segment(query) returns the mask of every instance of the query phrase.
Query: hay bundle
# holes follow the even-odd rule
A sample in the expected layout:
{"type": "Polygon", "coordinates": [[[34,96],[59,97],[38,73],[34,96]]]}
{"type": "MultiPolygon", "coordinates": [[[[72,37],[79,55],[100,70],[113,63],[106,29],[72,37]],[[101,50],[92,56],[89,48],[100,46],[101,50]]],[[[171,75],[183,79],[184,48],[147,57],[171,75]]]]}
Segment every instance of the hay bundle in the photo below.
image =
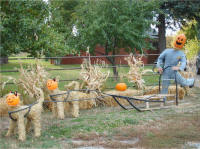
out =
{"type": "Polygon", "coordinates": [[[135,57],[132,53],[127,57],[124,59],[127,61],[130,68],[128,74],[126,74],[126,76],[130,82],[134,83],[136,87],[136,88],[141,90],[145,89],[145,82],[143,78],[142,79],[142,75],[148,72],[152,72],[152,70],[147,70],[149,69],[145,70],[144,68],[144,64],[142,60],[142,56],[138,57],[135,57]]]}
{"type": "MultiPolygon", "coordinates": [[[[138,95],[141,94],[142,91],[140,90],[128,89],[125,91],[119,91],[113,90],[105,92],[105,93],[110,94],[124,96],[133,97],[138,95]]],[[[102,102],[104,106],[112,107],[119,106],[117,102],[113,99],[114,98],[110,96],[106,96],[100,100],[102,101],[102,102]]],[[[125,105],[123,106],[129,105],[129,104],[126,99],[118,98],[116,99],[123,105],[125,105]]],[[[133,103],[140,103],[137,101],[135,102],[133,103]]]]}
{"type": "MultiPolygon", "coordinates": [[[[149,87],[148,87],[144,93],[144,95],[157,94],[159,94],[159,86],[151,87],[153,86],[149,87]]],[[[180,87],[178,87],[178,99],[182,100],[183,99],[184,99],[186,93],[184,88],[180,87]]],[[[169,86],[168,91],[168,93],[172,95],[176,95],[176,86],[169,86]]],[[[172,100],[176,98],[174,97],[167,97],[168,100],[172,100]]],[[[161,88],[162,90],[162,87],[161,88]]]]}

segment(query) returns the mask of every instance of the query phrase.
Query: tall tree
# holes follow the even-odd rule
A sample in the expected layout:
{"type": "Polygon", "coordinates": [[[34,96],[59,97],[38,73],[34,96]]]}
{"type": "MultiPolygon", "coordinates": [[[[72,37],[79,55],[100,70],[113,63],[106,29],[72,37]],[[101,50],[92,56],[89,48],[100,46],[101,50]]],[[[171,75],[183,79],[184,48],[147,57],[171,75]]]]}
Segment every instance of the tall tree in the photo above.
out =
{"type": "Polygon", "coordinates": [[[186,23],[187,21],[195,19],[198,23],[199,25],[200,23],[200,1],[198,0],[190,0],[192,1],[186,0],[160,0],[160,5],[161,11],[159,14],[158,18],[159,26],[158,24],[159,38],[159,50],[162,51],[166,48],[166,40],[165,33],[166,27],[170,27],[169,28],[174,24],[178,24],[180,27],[186,23]]]}
{"type": "Polygon", "coordinates": [[[22,1],[5,0],[1,2],[1,11],[0,13],[1,17],[1,21],[0,25],[1,29],[1,43],[0,48],[1,50],[0,57],[7,57],[11,55],[11,54],[15,54],[21,52],[26,52],[30,54],[30,56],[39,57],[41,54],[50,55],[62,53],[66,46],[63,35],[58,33],[52,28],[48,25],[48,20],[50,16],[48,4],[45,1],[41,0],[34,1],[30,0],[22,1]]]}
{"type": "MultiPolygon", "coordinates": [[[[99,54],[106,55],[110,54],[114,55],[118,54],[118,53],[121,48],[125,48],[125,50],[133,52],[135,48],[136,49],[142,51],[145,47],[149,46],[145,39],[149,38],[148,31],[152,22],[154,14],[152,9],[155,8],[155,3],[151,1],[149,2],[145,2],[142,0],[139,1],[135,0],[116,0],[118,1],[108,0],[104,1],[94,0],[92,1],[88,0],[83,4],[76,8],[76,18],[71,21],[71,25],[77,29],[77,34],[71,34],[69,40],[70,43],[73,48],[79,51],[82,50],[87,50],[89,46],[89,48],[91,53],[93,53],[97,44],[99,44],[105,48],[105,54],[103,51],[99,54]]],[[[117,75],[117,71],[115,65],[115,57],[107,57],[108,61],[113,65],[113,72],[116,77],[117,75]]]]}

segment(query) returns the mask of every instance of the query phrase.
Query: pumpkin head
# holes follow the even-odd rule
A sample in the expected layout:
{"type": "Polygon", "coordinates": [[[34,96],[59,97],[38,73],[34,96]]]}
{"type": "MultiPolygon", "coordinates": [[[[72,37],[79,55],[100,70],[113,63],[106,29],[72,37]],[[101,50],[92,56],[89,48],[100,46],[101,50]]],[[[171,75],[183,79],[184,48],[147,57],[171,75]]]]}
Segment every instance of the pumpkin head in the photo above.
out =
{"type": "Polygon", "coordinates": [[[47,86],[48,90],[54,90],[58,88],[58,81],[57,83],[56,79],[50,79],[48,80],[47,81],[47,86]]]}
{"type": "Polygon", "coordinates": [[[20,103],[20,99],[18,94],[16,93],[18,92],[12,93],[14,92],[9,92],[11,93],[7,95],[6,99],[6,103],[10,106],[16,106],[20,103]]]}
{"type": "Polygon", "coordinates": [[[181,35],[178,35],[175,39],[173,44],[174,48],[181,49],[183,48],[186,42],[186,36],[183,34],[179,34],[181,35]]]}
{"type": "Polygon", "coordinates": [[[115,90],[121,91],[125,91],[127,89],[127,85],[124,83],[118,83],[115,88],[117,89],[115,90]]]}

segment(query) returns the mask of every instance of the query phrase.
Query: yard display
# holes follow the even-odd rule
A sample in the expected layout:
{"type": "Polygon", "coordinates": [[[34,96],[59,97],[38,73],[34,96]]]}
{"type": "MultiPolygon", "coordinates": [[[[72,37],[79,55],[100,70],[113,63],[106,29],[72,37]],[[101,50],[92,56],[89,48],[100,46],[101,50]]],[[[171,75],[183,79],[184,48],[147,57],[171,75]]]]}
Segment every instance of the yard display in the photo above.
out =
{"type": "Polygon", "coordinates": [[[32,65],[25,69],[21,66],[19,70],[21,76],[13,81],[24,91],[20,92],[9,93],[0,100],[0,116],[10,116],[10,125],[6,136],[12,136],[18,125],[18,137],[20,141],[26,140],[26,135],[29,131],[33,123],[34,129],[34,136],[38,138],[41,134],[41,117],[44,104],[48,104],[49,109],[53,114],[53,118],[63,120],[67,114],[75,118],[79,117],[80,110],[93,108],[99,106],[115,107],[120,106],[124,109],[135,109],[139,111],[151,110],[149,103],[152,102],[164,103],[163,98],[172,99],[177,95],[178,99],[183,99],[186,93],[184,88],[175,86],[171,86],[169,89],[169,95],[165,95],[159,94],[160,87],[158,86],[147,87],[143,78],[141,76],[151,70],[144,70],[144,65],[140,57],[135,57],[131,53],[126,59],[130,68],[128,73],[124,76],[132,83],[136,85],[136,89],[128,88],[126,83],[117,83],[114,90],[104,91],[103,87],[110,73],[102,70],[105,65],[104,63],[92,65],[90,59],[84,59],[81,67],[80,78],[81,82],[75,81],[70,82],[64,86],[65,90],[59,90],[59,78],[48,79],[51,77],[39,63],[32,65]],[[141,108],[137,105],[143,105],[146,104],[146,108],[141,108]],[[25,94],[28,96],[21,98],[19,94],[25,94]]]}

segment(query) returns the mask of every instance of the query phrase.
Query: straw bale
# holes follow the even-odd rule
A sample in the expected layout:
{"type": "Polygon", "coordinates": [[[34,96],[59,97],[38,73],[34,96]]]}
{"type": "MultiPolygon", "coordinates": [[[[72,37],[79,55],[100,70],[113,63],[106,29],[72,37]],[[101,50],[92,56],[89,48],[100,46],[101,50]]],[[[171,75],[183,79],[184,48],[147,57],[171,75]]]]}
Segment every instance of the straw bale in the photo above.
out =
{"type": "MultiPolygon", "coordinates": [[[[151,87],[147,87],[146,92],[145,90],[144,95],[155,94],[159,94],[159,86],[153,86],[155,87],[149,86],[151,87]]],[[[180,100],[184,99],[186,93],[184,88],[180,87],[178,87],[178,97],[180,100]]],[[[176,93],[176,86],[169,86],[168,93],[171,94],[175,95],[176,93]]],[[[168,100],[172,100],[176,98],[175,97],[167,97],[168,100]]],[[[161,88],[162,90],[162,87],[161,88]]]]}
{"type": "MultiPolygon", "coordinates": [[[[128,89],[124,91],[111,90],[104,93],[109,94],[124,96],[132,97],[136,96],[141,93],[141,90],[128,89]]],[[[101,100],[105,106],[112,107],[119,106],[117,102],[110,96],[107,96],[101,99],[101,100]]],[[[129,105],[129,104],[126,99],[118,98],[117,98],[120,103],[125,106],[128,105],[129,105]]]]}

